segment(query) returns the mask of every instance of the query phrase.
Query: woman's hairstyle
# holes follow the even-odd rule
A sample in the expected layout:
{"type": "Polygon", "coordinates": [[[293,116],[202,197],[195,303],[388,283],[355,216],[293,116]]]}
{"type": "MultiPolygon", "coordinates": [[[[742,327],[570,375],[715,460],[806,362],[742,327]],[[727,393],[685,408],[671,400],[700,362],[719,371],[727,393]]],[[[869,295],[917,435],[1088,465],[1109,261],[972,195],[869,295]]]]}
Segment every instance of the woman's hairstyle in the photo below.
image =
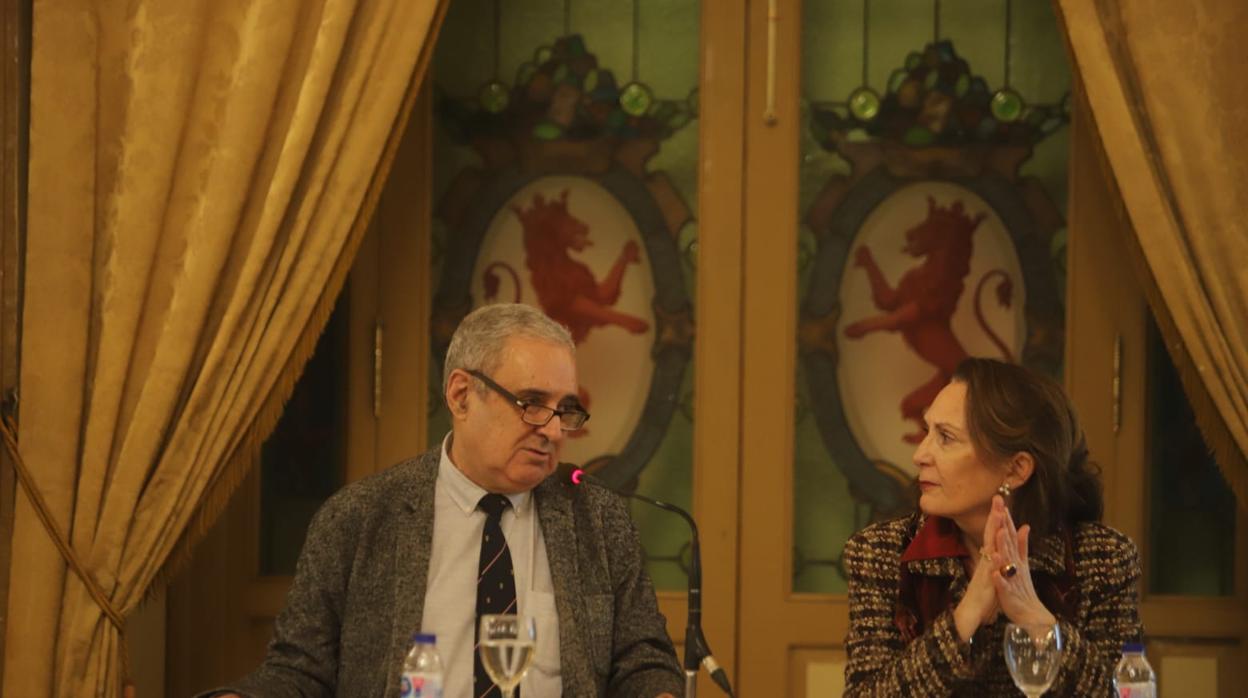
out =
{"type": "Polygon", "coordinates": [[[1103,501],[1099,467],[1089,461],[1085,435],[1072,404],[1060,385],[1052,379],[1020,366],[991,359],[969,358],[959,363],[952,378],[967,385],[966,418],[971,441],[982,459],[990,463],[1002,463],[1021,451],[1030,454],[1036,466],[1027,483],[1014,490],[1009,506],[1018,525],[1029,523],[1035,535],[1046,535],[1078,522],[1100,520],[1103,513],[1103,501]]]}
{"type": "MultiPolygon", "coordinates": [[[[542,340],[565,347],[575,356],[575,344],[567,328],[552,319],[536,308],[522,304],[507,303],[486,305],[468,314],[460,323],[453,335],[445,358],[443,370],[443,391],[445,392],[451,372],[455,369],[478,370],[490,374],[500,366],[507,339],[520,336],[542,340]]],[[[487,390],[481,384],[479,390],[487,390]]]]}

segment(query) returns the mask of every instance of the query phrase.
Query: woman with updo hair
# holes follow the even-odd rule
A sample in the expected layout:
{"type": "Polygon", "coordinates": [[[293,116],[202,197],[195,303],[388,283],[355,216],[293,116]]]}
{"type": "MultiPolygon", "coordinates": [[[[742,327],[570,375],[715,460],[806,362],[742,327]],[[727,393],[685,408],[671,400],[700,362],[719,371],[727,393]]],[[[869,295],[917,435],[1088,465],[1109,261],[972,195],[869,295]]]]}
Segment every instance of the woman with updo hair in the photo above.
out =
{"type": "Polygon", "coordinates": [[[1122,534],[1100,523],[1103,505],[1098,469],[1089,461],[1085,437],[1069,398],[1055,381],[1020,366],[989,359],[973,358],[963,361],[925,413],[927,432],[914,454],[919,492],[918,511],[913,515],[867,526],[847,543],[842,557],[849,577],[850,626],[847,639],[846,696],[1018,696],[1004,661],[1002,639],[1007,621],[1027,627],[1060,625],[1065,645],[1061,669],[1048,695],[1074,696],[1113,695],[1112,676],[1124,642],[1143,638],[1138,609],[1139,560],[1135,545],[1122,534]]]}

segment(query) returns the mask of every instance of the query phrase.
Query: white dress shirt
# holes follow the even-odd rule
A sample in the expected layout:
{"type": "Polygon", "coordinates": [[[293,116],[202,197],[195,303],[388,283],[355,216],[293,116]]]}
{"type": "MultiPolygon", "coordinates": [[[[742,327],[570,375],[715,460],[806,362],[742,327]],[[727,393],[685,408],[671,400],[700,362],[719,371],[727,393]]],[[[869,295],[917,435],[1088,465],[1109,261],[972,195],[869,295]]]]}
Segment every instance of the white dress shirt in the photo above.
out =
{"type": "MultiPolygon", "coordinates": [[[[421,632],[436,634],[438,651],[444,664],[444,698],[473,698],[474,628],[476,621],[476,591],[481,539],[487,515],[476,506],[487,491],[475,484],[451,461],[447,450],[449,435],[443,441],[434,499],[434,530],[421,632]]],[[[500,524],[508,545],[514,569],[518,614],[537,619],[537,649],[534,662],[520,686],[521,698],[557,697],[563,693],[560,672],[558,623],[546,546],[531,492],[507,495],[512,506],[504,510],[500,524]]]]}

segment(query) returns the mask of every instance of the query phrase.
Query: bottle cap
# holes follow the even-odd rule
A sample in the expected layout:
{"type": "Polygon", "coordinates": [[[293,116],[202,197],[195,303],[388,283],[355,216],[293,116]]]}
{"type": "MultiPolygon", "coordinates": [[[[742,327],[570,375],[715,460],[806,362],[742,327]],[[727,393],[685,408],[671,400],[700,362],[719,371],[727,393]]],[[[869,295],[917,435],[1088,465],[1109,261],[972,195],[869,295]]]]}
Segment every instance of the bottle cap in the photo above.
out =
{"type": "Polygon", "coordinates": [[[1145,653],[1145,648],[1144,643],[1140,642],[1125,642],[1123,645],[1123,653],[1145,653]]]}
{"type": "Polygon", "coordinates": [[[432,645],[436,644],[436,635],[429,633],[418,633],[413,633],[412,640],[412,644],[427,644],[432,645]]]}

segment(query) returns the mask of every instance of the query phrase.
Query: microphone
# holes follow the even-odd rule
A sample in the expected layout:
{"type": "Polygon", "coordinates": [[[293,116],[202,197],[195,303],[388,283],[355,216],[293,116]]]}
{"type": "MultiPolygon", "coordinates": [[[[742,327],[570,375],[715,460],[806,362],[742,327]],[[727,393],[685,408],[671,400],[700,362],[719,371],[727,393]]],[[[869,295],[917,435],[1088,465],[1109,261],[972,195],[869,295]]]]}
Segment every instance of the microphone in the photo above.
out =
{"type": "Polygon", "coordinates": [[[701,626],[701,573],[700,550],[697,525],[693,517],[685,510],[679,506],[640,494],[620,491],[580,468],[573,467],[567,474],[568,481],[574,486],[580,486],[584,483],[591,483],[614,493],[619,496],[631,498],[677,515],[684,519],[691,531],[690,547],[691,561],[688,577],[688,617],[685,638],[684,668],[686,677],[686,698],[694,698],[696,694],[696,675],[700,667],[705,668],[712,679],[729,697],[734,696],[726,672],[714,659],[704,636],[701,626]]]}

